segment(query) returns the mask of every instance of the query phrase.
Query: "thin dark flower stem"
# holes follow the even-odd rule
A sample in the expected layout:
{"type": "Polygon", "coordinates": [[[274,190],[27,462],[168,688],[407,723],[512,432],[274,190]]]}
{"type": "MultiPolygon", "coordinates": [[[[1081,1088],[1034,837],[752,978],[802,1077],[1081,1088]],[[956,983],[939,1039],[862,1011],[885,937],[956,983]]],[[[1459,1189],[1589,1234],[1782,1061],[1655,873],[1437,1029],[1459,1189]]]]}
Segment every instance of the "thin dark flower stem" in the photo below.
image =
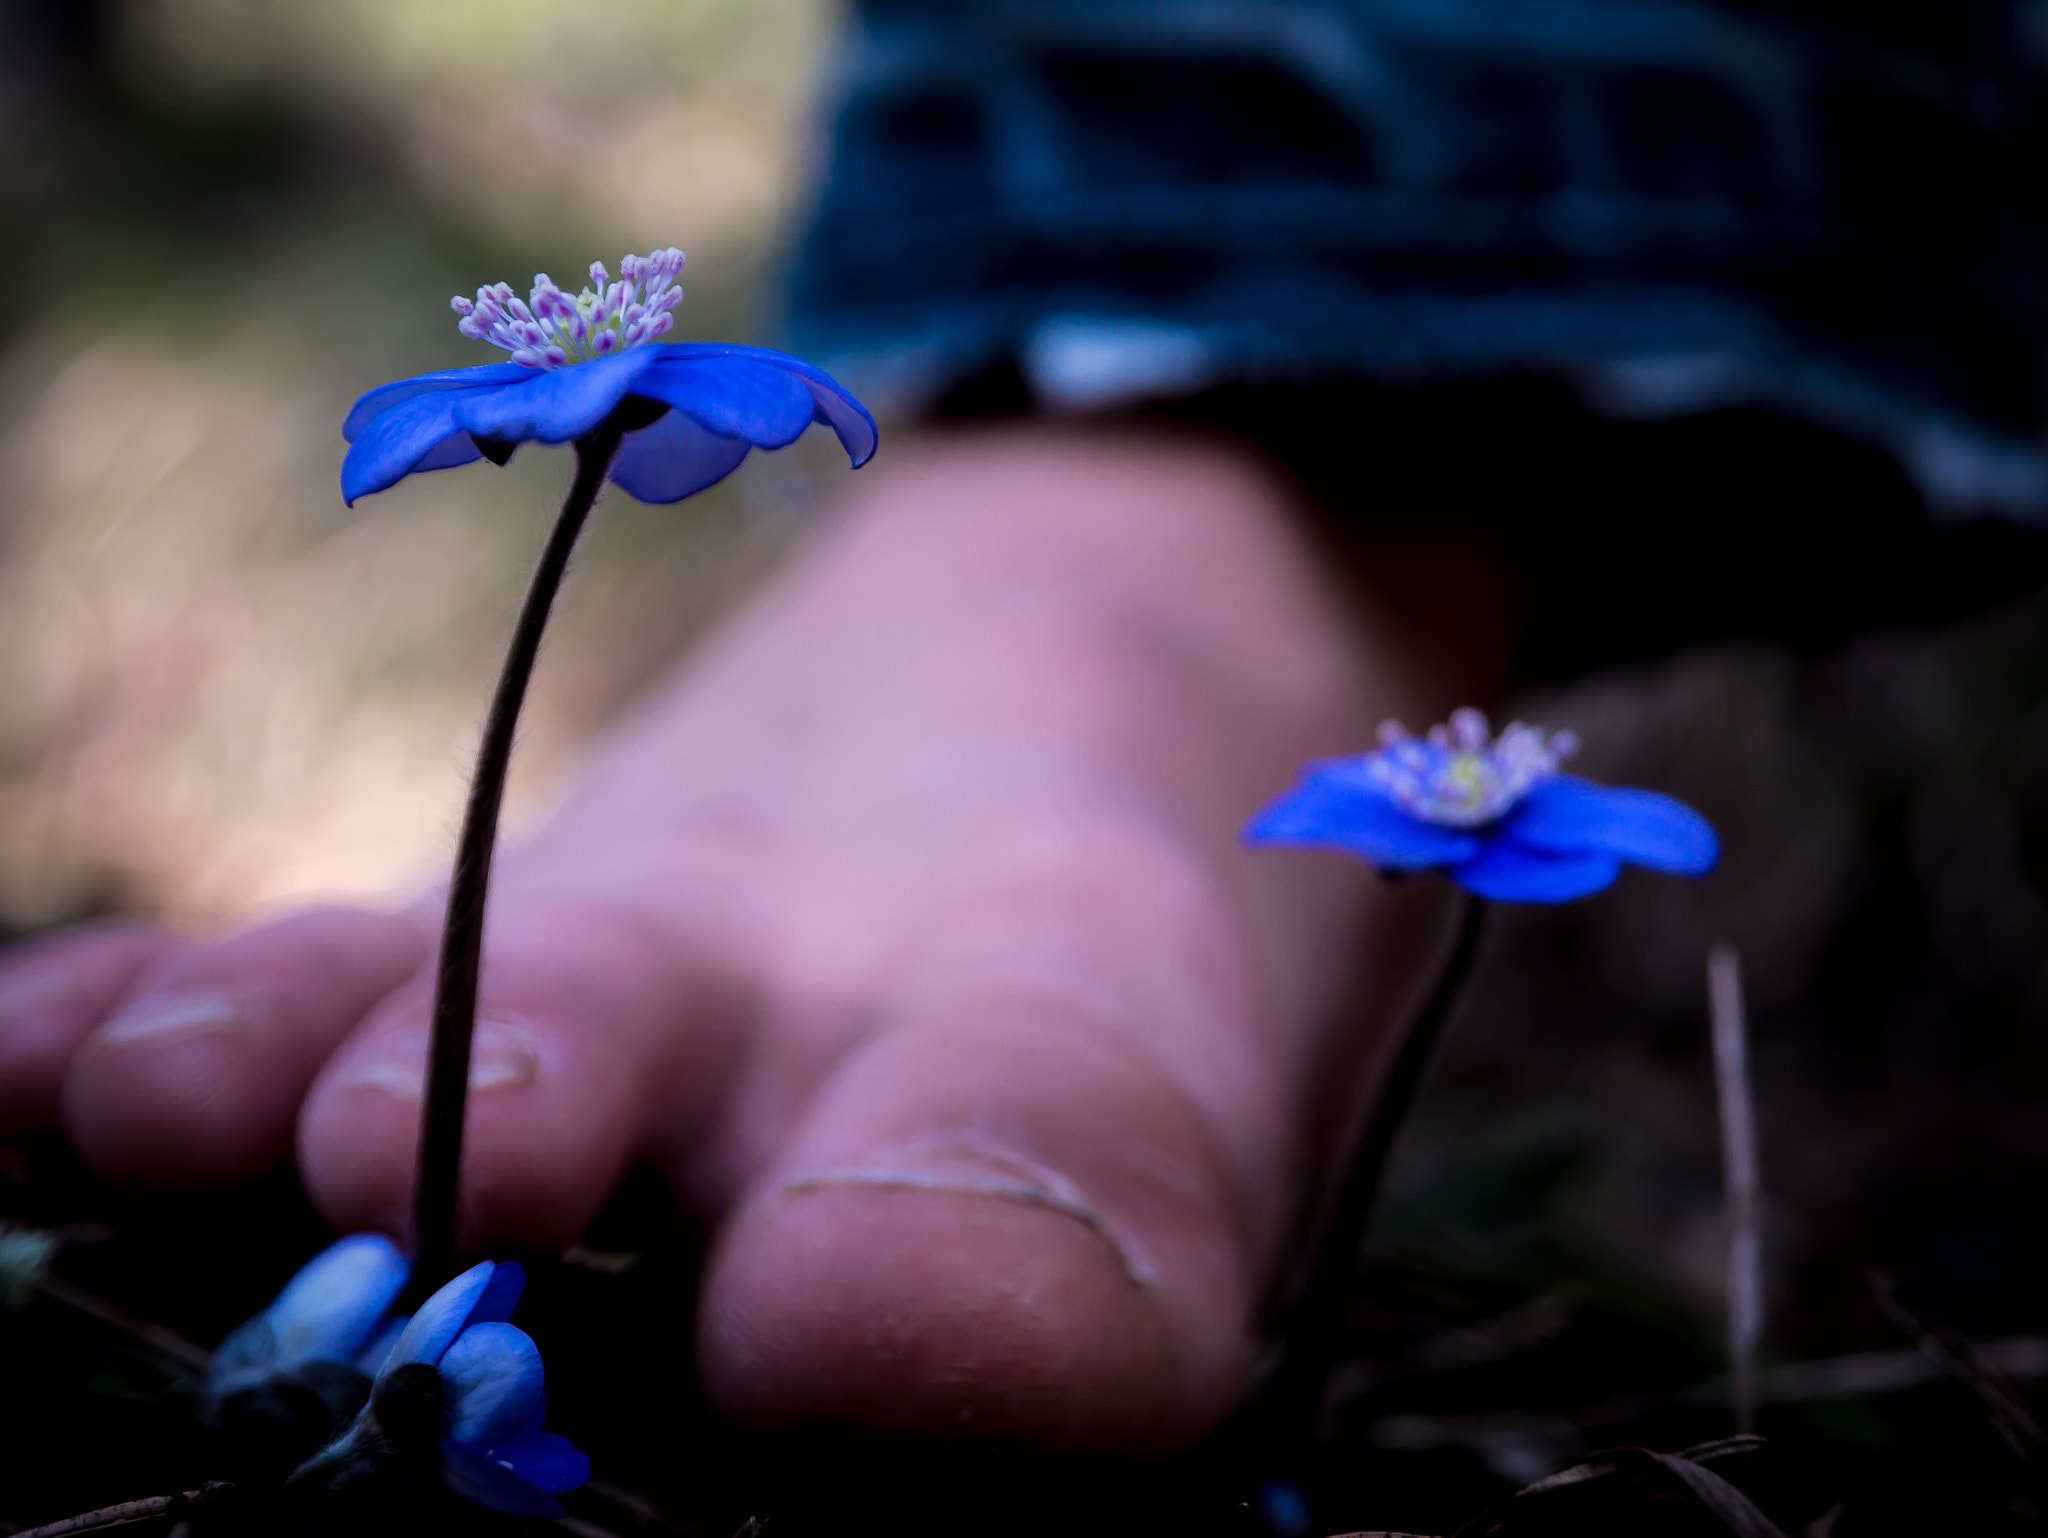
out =
{"type": "Polygon", "coordinates": [[[616,416],[576,442],[577,471],[533,577],[506,656],[483,732],[451,879],[437,975],[428,1075],[422,1117],[415,1202],[416,1260],[412,1292],[423,1297],[451,1278],[457,1267],[456,1226],[468,1080],[481,966],[486,899],[500,815],[519,715],[550,612],[574,548],[623,436],[624,426],[616,416]]]}
{"type": "Polygon", "coordinates": [[[1484,924],[1486,903],[1463,892],[1451,948],[1429,995],[1407,1031],[1386,1074],[1315,1259],[1309,1281],[1285,1331],[1281,1361],[1270,1395],[1270,1425],[1285,1447],[1300,1449],[1317,1438],[1326,1380],[1342,1341],[1344,1322],[1354,1287],[1358,1255],[1376,1206],[1390,1152],[1421,1083],[1436,1041],[1475,959],[1484,924]]]}
{"type": "Polygon", "coordinates": [[[1730,1364],[1730,1395],[1738,1434],[1753,1432],[1757,1406],[1757,1355],[1765,1321],[1761,1174],[1750,1078],[1747,1027],[1739,958],[1733,946],[1721,941],[1709,951],[1708,974],[1713,1050],[1721,1131],[1728,1228],[1727,1275],[1727,1346],[1730,1364]]]}
{"type": "Polygon", "coordinates": [[[227,1482],[211,1482],[195,1490],[126,1502],[85,1513],[18,1533],[14,1538],[66,1538],[70,1535],[140,1521],[173,1517],[216,1502],[233,1492],[237,1486],[227,1482]]]}

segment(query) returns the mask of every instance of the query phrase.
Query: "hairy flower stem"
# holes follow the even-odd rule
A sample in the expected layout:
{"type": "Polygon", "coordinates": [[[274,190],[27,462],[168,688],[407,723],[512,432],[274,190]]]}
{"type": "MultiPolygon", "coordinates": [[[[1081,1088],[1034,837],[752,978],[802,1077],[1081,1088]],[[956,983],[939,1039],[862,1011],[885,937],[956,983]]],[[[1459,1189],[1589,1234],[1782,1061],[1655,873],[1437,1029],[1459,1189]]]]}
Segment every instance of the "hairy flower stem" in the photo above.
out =
{"type": "Polygon", "coordinates": [[[410,1292],[423,1299],[451,1279],[457,1270],[456,1227],[463,1132],[482,955],[486,898],[517,722],[551,608],[577,541],[625,432],[645,423],[628,417],[632,397],[611,417],[576,442],[577,471],[534,574],[504,662],[482,736],[449,888],[432,1017],[430,1056],[421,1127],[415,1197],[416,1262],[410,1292]]]}
{"type": "Polygon", "coordinates": [[[1382,1083],[1342,1189],[1321,1240],[1307,1284],[1285,1328],[1281,1361],[1266,1400],[1268,1429],[1280,1451],[1297,1452],[1317,1440],[1325,1384],[1343,1336],[1344,1320],[1354,1292],[1358,1255],[1376,1205],[1391,1148],[1419,1088],[1436,1040],[1472,965],[1483,929],[1486,904],[1479,898],[1460,893],[1461,908],[1449,954],[1426,1001],[1405,1034],[1382,1083]]]}

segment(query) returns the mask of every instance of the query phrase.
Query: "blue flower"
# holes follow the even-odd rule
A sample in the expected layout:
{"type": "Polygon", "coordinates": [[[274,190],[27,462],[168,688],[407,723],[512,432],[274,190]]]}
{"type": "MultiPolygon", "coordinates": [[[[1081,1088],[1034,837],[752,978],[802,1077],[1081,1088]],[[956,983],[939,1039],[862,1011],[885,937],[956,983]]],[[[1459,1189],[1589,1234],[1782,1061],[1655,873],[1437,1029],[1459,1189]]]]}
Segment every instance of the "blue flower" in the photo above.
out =
{"type": "Polygon", "coordinates": [[[350,411],[342,432],[351,445],[341,477],[347,501],[388,488],[412,473],[467,464],[487,455],[501,464],[521,442],[563,443],[588,434],[631,397],[645,408],[610,465],[609,478],[639,501],[671,503],[712,485],[736,468],[752,448],[776,449],[792,443],[815,421],[832,427],[856,468],[873,456],[878,429],[864,406],[822,371],[785,354],[739,345],[659,343],[683,290],[670,284],[683,265],[682,253],[673,249],[623,260],[621,278],[613,282],[601,263],[591,265],[591,286],[571,297],[540,273],[526,302],[501,283],[452,301],[463,335],[508,349],[511,361],[425,374],[372,389],[350,411]]]}
{"type": "Polygon", "coordinates": [[[343,1470],[390,1437],[394,1428],[380,1423],[386,1389],[406,1368],[427,1367],[439,1372],[444,1394],[437,1464],[441,1477],[457,1494],[493,1510],[527,1516],[559,1517],[565,1512],[554,1496],[588,1481],[589,1459],[565,1439],[540,1429],[545,1413],[543,1365],[535,1342],[508,1322],[525,1283],[522,1266],[486,1261],[466,1271],[435,1293],[407,1322],[377,1368],[370,1402],[347,1432],[309,1462],[294,1481],[304,1481],[310,1471],[343,1470]]]}
{"type": "Polygon", "coordinates": [[[1705,818],[1671,797],[1644,790],[1608,788],[1557,769],[1579,747],[1575,737],[1513,723],[1493,742],[1484,715],[1468,708],[1420,739],[1390,721],[1381,727],[1381,748],[1362,755],[1313,763],[1293,790],[1263,810],[1245,830],[1247,843],[1343,848],[1390,872],[1440,870],[1476,896],[1510,902],[1559,903],[1590,895],[1613,884],[1624,862],[1697,878],[1712,868],[1718,857],[1718,839],[1705,818]]]}
{"type": "Polygon", "coordinates": [[[393,1243],[382,1235],[358,1234],[334,1243],[300,1270],[264,1312],[230,1332],[217,1351],[206,1382],[206,1399],[215,1406],[227,1397],[295,1373],[315,1362],[353,1365],[376,1340],[390,1310],[409,1279],[410,1264],[393,1243]]]}

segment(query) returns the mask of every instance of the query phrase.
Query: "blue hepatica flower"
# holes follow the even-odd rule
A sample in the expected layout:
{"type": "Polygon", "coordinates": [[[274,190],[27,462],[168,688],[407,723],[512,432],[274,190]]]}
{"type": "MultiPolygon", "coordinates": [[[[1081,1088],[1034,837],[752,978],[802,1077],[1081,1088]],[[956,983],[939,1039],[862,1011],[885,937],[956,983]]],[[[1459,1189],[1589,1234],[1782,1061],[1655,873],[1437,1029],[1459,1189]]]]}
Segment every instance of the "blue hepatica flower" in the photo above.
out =
{"type": "Polygon", "coordinates": [[[390,1311],[409,1279],[410,1264],[387,1237],[362,1233],[337,1241],[301,1269],[266,1310],[230,1333],[216,1353],[206,1384],[206,1399],[216,1406],[227,1397],[294,1374],[317,1361],[360,1367],[363,1355],[375,1346],[390,1311]]]}
{"type": "Polygon", "coordinates": [[[1419,739],[1392,721],[1381,726],[1381,748],[1360,756],[1313,763],[1293,790],[1260,812],[1244,833],[1248,843],[1341,848],[1391,872],[1441,871],[1476,896],[1510,902],[1557,903],[1588,896],[1613,884],[1624,862],[1697,878],[1712,868],[1718,857],[1718,838],[1702,816],[1670,797],[1644,790],[1605,787],[1558,769],[1579,747],[1576,737],[1514,723],[1492,741],[1485,715],[1467,708],[1419,739]]]}
{"type": "Polygon", "coordinates": [[[370,1404],[338,1440],[310,1461],[307,1468],[339,1469],[389,1432],[377,1423],[382,1389],[403,1369],[417,1365],[437,1369],[445,1392],[439,1460],[440,1475],[457,1494],[490,1509],[525,1516],[560,1517],[565,1511],[554,1495],[584,1485],[590,1474],[588,1458],[565,1438],[540,1430],[545,1415],[544,1374],[539,1350],[531,1338],[508,1322],[525,1284],[522,1266],[485,1261],[463,1273],[434,1294],[404,1326],[377,1368],[370,1404]]]}
{"type": "Polygon", "coordinates": [[[572,297],[541,273],[524,302],[503,282],[451,300],[462,335],[507,349],[510,361],[426,374],[373,389],[355,404],[342,429],[351,446],[341,476],[346,500],[386,489],[412,473],[467,464],[487,455],[502,464],[520,442],[571,442],[597,427],[630,397],[645,406],[641,424],[627,434],[608,472],[611,480],[640,501],[666,504],[689,496],[730,474],[753,448],[776,449],[795,441],[814,421],[832,427],[856,468],[875,452],[878,429],[865,407],[826,374],[793,357],[764,349],[718,344],[662,343],[683,292],[673,281],[684,265],[683,253],[673,248],[623,260],[617,281],[597,262],[589,270],[591,285],[572,297]]]}

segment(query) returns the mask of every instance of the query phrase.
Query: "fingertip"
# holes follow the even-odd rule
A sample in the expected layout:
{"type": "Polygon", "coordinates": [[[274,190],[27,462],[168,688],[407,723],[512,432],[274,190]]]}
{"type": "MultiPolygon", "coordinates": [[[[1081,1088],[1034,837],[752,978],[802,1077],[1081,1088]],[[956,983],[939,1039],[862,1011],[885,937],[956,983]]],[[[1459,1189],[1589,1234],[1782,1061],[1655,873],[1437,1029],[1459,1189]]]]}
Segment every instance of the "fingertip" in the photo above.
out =
{"type": "Polygon", "coordinates": [[[380,1084],[355,1072],[377,1062],[379,1046],[398,1037],[387,1021],[421,990],[416,982],[388,1000],[325,1067],[308,1093],[298,1119],[294,1144],[300,1179],[313,1206],[339,1231],[379,1230],[401,1236],[409,1244],[412,1233],[412,1187],[426,1055],[423,1031],[405,1079],[387,1069],[388,1082],[380,1084]]]}
{"type": "Polygon", "coordinates": [[[18,1136],[52,1130],[57,1124],[64,1078],[81,1045],[109,1013],[140,971],[179,943],[170,934],[147,925],[125,921],[106,921],[73,928],[23,945],[0,957],[0,1136],[18,1136]]]}
{"type": "Polygon", "coordinates": [[[296,1108],[324,1058],[372,1005],[419,965],[427,941],[421,924],[408,917],[330,908],[310,910],[217,942],[179,947],[140,969],[117,1006],[81,1046],[62,1087],[62,1114],[66,1132],[88,1165],[104,1178],[126,1184],[176,1186],[241,1181],[269,1169],[289,1151],[296,1108]]]}
{"type": "Polygon", "coordinates": [[[1018,1441],[1037,1446],[1148,1455],[1184,1450],[1212,1433],[1242,1384],[1241,1324],[1234,1319],[1193,1350],[1187,1323],[1158,1277],[1134,1273],[1099,1233],[1065,1213],[993,1192],[851,1185],[782,1192],[747,1211],[725,1237],[708,1273],[698,1329],[699,1360],[707,1400],[724,1418],[759,1426],[839,1425],[888,1434],[1018,1441]]]}
{"type": "MultiPolygon", "coordinates": [[[[516,1012],[501,995],[486,1002],[474,1033],[464,1129],[458,1247],[468,1254],[501,1242],[556,1249],[583,1232],[622,1175],[637,1143],[637,1119],[629,1077],[598,1026],[516,1012]]],[[[417,987],[395,1000],[329,1068],[308,1098],[298,1133],[299,1166],[309,1196],[328,1219],[344,1229],[370,1224],[409,1233],[428,1053],[429,992],[417,987]]]]}
{"type": "Polygon", "coordinates": [[[763,1425],[835,1424],[913,1436],[967,1436],[1148,1455],[1185,1449],[1212,1432],[1240,1393],[1247,1368],[1247,1329],[1260,1269],[1200,1115],[1150,1064],[1034,1007],[891,1032],[822,1093],[781,1165],[750,1194],[720,1237],[705,1278],[698,1359],[710,1402],[728,1417],[763,1425]]]}
{"type": "MultiPolygon", "coordinates": [[[[503,1240],[552,1249],[572,1240],[588,1226],[634,1159],[679,1125],[685,1128],[717,1107],[740,1034],[729,988],[708,966],[685,960],[668,935],[603,908],[547,903],[525,911],[513,906],[494,925],[473,1038],[461,1182],[461,1244],[471,1250],[503,1240]]],[[[324,1070],[308,1098],[299,1129],[300,1171],[309,1194],[328,1219],[346,1228],[364,1223],[409,1227],[432,1004],[432,979],[424,976],[389,999],[324,1070]]]]}

